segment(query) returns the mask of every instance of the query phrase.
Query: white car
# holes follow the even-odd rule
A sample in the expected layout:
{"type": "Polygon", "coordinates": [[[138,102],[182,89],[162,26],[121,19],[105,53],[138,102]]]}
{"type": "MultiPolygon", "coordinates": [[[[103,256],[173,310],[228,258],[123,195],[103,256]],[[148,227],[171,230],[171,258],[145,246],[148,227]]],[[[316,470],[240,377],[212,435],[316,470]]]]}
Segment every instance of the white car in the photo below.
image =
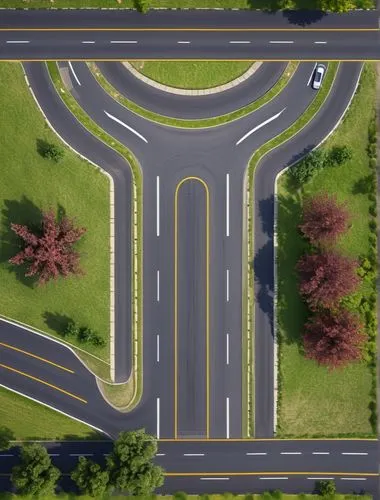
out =
{"type": "Polygon", "coordinates": [[[321,87],[322,81],[324,77],[326,69],[325,65],[321,64],[318,64],[315,69],[314,76],[312,82],[312,88],[317,90],[321,87]]]}

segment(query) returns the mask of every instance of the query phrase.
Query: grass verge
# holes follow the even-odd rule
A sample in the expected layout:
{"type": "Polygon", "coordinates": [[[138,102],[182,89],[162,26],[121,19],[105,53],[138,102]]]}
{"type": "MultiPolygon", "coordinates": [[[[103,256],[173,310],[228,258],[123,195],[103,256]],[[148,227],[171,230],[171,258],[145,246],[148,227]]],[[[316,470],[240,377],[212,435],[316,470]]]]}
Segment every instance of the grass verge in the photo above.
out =
{"type": "Polygon", "coordinates": [[[102,348],[84,345],[74,341],[70,345],[78,347],[78,354],[88,352],[87,358],[92,359],[97,366],[107,369],[109,356],[109,254],[107,241],[109,237],[109,181],[100,171],[81,159],[62,144],[44,121],[25,83],[21,66],[17,63],[2,63],[0,67],[0,103],[2,119],[0,123],[0,149],[2,153],[2,167],[0,189],[1,231],[0,262],[0,315],[30,326],[62,341],[62,333],[69,319],[95,330],[106,340],[106,346],[102,348]],[[78,225],[86,227],[88,231],[78,244],[84,276],[62,279],[37,288],[32,278],[24,278],[25,268],[8,265],[8,259],[19,251],[20,240],[10,231],[10,223],[39,224],[41,219],[41,211],[49,209],[64,210],[70,217],[75,217],[78,225]],[[56,144],[64,149],[64,157],[58,164],[42,158],[38,151],[43,141],[56,144]],[[95,295],[90,292],[95,289],[99,292],[95,295]],[[12,88],[12,100],[8,97],[12,88]]]}
{"type": "Polygon", "coordinates": [[[254,61],[250,62],[240,61],[142,61],[131,61],[132,66],[142,74],[158,83],[172,87],[184,89],[205,89],[215,87],[229,82],[239,77],[251,67],[254,61]]]}
{"type": "MultiPolygon", "coordinates": [[[[132,307],[132,315],[133,321],[132,330],[133,334],[132,345],[132,376],[127,384],[133,379],[134,388],[132,397],[129,403],[130,407],[135,406],[139,401],[141,397],[143,380],[142,364],[143,360],[142,353],[142,188],[142,175],[140,167],[137,160],[131,152],[122,144],[109,135],[90,118],[79,105],[72,95],[67,91],[61,78],[57,64],[54,62],[47,62],[47,67],[53,83],[58,93],[68,108],[73,114],[93,135],[120,154],[129,164],[132,170],[133,184],[133,270],[132,296],[133,298],[132,307]]],[[[107,394],[111,395],[111,391],[107,394]]]]}
{"type": "MultiPolygon", "coordinates": [[[[331,371],[304,357],[302,350],[302,329],[307,317],[307,310],[298,293],[295,264],[307,246],[296,228],[301,217],[303,198],[324,191],[335,194],[340,201],[347,201],[352,218],[352,224],[348,232],[339,242],[339,248],[346,254],[358,259],[373,252],[376,257],[376,237],[371,236],[376,230],[376,225],[371,224],[375,219],[371,207],[376,199],[376,183],[365,183],[373,174],[368,155],[369,126],[374,119],[375,85],[375,72],[372,66],[366,65],[363,71],[359,88],[343,122],[320,149],[327,150],[336,145],[350,145],[353,150],[353,159],[338,167],[324,169],[311,181],[305,184],[301,190],[296,190],[290,181],[290,174],[284,173],[278,181],[278,329],[281,391],[280,395],[278,437],[308,436],[337,436],[374,437],[376,433],[376,360],[373,367],[365,361],[351,364],[344,368],[331,371]]],[[[360,311],[359,302],[365,300],[376,317],[376,286],[374,280],[369,281],[364,279],[358,294],[349,303],[356,311],[360,311]]]]}
{"type": "Polygon", "coordinates": [[[138,105],[124,96],[111,85],[99,70],[95,63],[88,63],[89,68],[96,79],[106,92],[110,94],[115,100],[133,112],[155,122],[174,127],[191,128],[205,128],[220,125],[240,118],[258,109],[276,97],[284,88],[288,83],[294,74],[297,68],[299,63],[295,62],[289,62],[284,72],[274,86],[264,95],[252,103],[242,108],[228,114],[210,118],[197,120],[183,119],[178,119],[161,115],[148,110],[138,105]]]}
{"type": "Polygon", "coordinates": [[[74,420],[53,410],[4,388],[0,387],[0,419],[1,425],[11,429],[16,440],[48,440],[83,439],[105,439],[104,435],[95,431],[90,427],[74,420]]]}
{"type": "Polygon", "coordinates": [[[301,117],[286,130],[257,149],[250,159],[246,174],[247,189],[246,198],[247,202],[246,211],[246,222],[248,230],[247,254],[246,269],[242,276],[246,276],[247,283],[245,288],[247,289],[247,311],[246,322],[243,332],[243,374],[243,386],[246,390],[243,395],[243,399],[246,409],[243,414],[247,414],[247,418],[245,430],[248,436],[254,436],[254,402],[255,398],[254,391],[254,301],[254,278],[252,264],[254,257],[254,219],[252,211],[253,203],[254,181],[254,175],[256,167],[266,154],[289,140],[294,136],[311,121],[321,108],[328,96],[333,84],[340,63],[329,63],[323,86],[301,117]]]}

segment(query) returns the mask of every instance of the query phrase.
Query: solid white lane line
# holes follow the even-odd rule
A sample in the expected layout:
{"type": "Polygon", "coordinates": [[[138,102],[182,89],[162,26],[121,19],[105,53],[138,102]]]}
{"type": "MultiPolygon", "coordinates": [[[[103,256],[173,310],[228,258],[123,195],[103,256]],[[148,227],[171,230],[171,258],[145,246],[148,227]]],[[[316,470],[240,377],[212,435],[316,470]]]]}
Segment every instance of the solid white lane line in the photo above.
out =
{"type": "Polygon", "coordinates": [[[301,452],[281,452],[281,455],[300,455],[303,453],[301,452]]]}
{"type": "Polygon", "coordinates": [[[68,65],[69,63],[69,67],[78,85],[81,86],[81,83],[75,72],[71,62],[69,60],[68,65]]]}
{"type": "Polygon", "coordinates": [[[26,44],[30,43],[30,41],[24,40],[9,40],[5,42],[8,44],[26,44]]]}
{"type": "Polygon", "coordinates": [[[366,452],[343,452],[340,454],[344,455],[351,456],[366,456],[369,454],[366,452]]]}
{"type": "Polygon", "coordinates": [[[229,41],[230,44],[249,44],[252,42],[250,41],[242,41],[236,40],[238,41],[229,41]]]}
{"type": "Polygon", "coordinates": [[[354,481],[365,481],[368,479],[366,478],[358,478],[355,477],[351,478],[340,478],[341,480],[354,481]]]}
{"type": "Polygon", "coordinates": [[[83,457],[89,456],[93,456],[93,454],[91,453],[72,453],[74,454],[69,454],[69,456],[76,457],[85,456],[83,457]]]}
{"type": "Polygon", "coordinates": [[[227,268],[226,273],[226,301],[229,302],[229,271],[227,268]]]}
{"type": "Polygon", "coordinates": [[[309,86],[314,73],[315,69],[317,65],[317,64],[316,62],[313,68],[307,83],[307,86],[309,86]]]}
{"type": "Polygon", "coordinates": [[[287,477],[261,477],[258,479],[263,480],[286,480],[289,478],[287,477]]]}
{"type": "Polygon", "coordinates": [[[332,480],[335,478],[333,477],[307,477],[308,480],[332,480]]]}
{"type": "Polygon", "coordinates": [[[226,400],[226,438],[229,439],[230,437],[230,407],[229,402],[230,404],[229,397],[227,397],[226,400]]]}
{"type": "Polygon", "coordinates": [[[159,457],[162,456],[166,456],[166,454],[164,453],[158,453],[155,455],[159,457]]]}
{"type": "Polygon", "coordinates": [[[212,481],[217,480],[223,480],[223,481],[231,479],[228,477],[201,477],[200,480],[208,480],[212,481]]]}
{"type": "Polygon", "coordinates": [[[188,41],[177,41],[177,44],[189,44],[192,42],[188,41]]]}
{"type": "Polygon", "coordinates": [[[157,302],[161,301],[160,300],[160,272],[161,271],[157,270],[157,302]]]}
{"type": "Polygon", "coordinates": [[[160,235],[160,180],[158,175],[156,178],[156,232],[158,238],[160,235]]]}
{"type": "Polygon", "coordinates": [[[86,40],[84,41],[80,42],[83,44],[95,44],[95,41],[86,40]]]}
{"type": "Polygon", "coordinates": [[[275,40],[273,41],[268,42],[271,44],[293,44],[294,42],[295,41],[283,40],[275,40]]]}
{"type": "Polygon", "coordinates": [[[158,334],[157,335],[157,362],[161,361],[160,360],[160,338],[158,334]]]}
{"type": "Polygon", "coordinates": [[[314,41],[314,44],[327,44],[327,41],[314,41]]]}
{"type": "Polygon", "coordinates": [[[230,178],[229,174],[226,174],[226,236],[229,237],[230,235],[230,178]]]}
{"type": "Polygon", "coordinates": [[[106,111],[104,109],[104,113],[111,119],[117,123],[124,127],[130,131],[145,142],[146,143],[148,143],[148,140],[142,135],[119,119],[114,116],[110,114],[106,111]]]}
{"type": "Polygon", "coordinates": [[[229,365],[229,334],[226,334],[226,364],[229,365]]]}
{"type": "Polygon", "coordinates": [[[266,120],[252,129],[247,133],[238,141],[237,141],[236,145],[238,145],[241,143],[252,134],[264,126],[278,118],[285,110],[286,108],[285,106],[280,112],[266,120]]]}
{"type": "Polygon", "coordinates": [[[203,453],[184,453],[183,456],[190,457],[194,457],[205,456],[205,454],[203,453]]]}
{"type": "Polygon", "coordinates": [[[135,40],[111,40],[110,43],[113,44],[136,44],[139,43],[135,40]]]}
{"type": "Polygon", "coordinates": [[[313,455],[328,455],[331,453],[329,452],[312,452],[313,455]]]}
{"type": "Polygon", "coordinates": [[[248,456],[263,456],[268,454],[265,452],[249,452],[245,454],[248,456]]]}
{"type": "Polygon", "coordinates": [[[156,405],[156,436],[158,440],[160,437],[160,398],[157,398],[156,405]]]}

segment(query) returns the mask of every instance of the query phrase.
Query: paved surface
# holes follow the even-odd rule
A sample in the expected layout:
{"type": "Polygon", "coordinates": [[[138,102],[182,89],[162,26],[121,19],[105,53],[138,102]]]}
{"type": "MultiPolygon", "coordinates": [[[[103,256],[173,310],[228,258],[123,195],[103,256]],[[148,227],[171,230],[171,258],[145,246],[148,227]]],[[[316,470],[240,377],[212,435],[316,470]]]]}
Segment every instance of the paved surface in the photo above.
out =
{"type": "Polygon", "coordinates": [[[182,96],[166,93],[151,87],[135,77],[119,62],[100,62],[96,64],[106,78],[121,94],[143,107],[162,115],[186,119],[200,119],[229,113],[247,105],[264,95],[278,80],[285,69],[287,63],[272,63],[264,64],[250,77],[237,87],[218,94],[203,96],[182,96]]]}
{"type": "Polygon", "coordinates": [[[267,13],[240,11],[216,11],[152,12],[145,16],[128,11],[120,15],[120,11],[17,11],[1,10],[0,28],[8,29],[0,32],[0,58],[29,60],[36,59],[111,59],[115,60],[130,59],[182,58],[187,59],[278,59],[282,60],[299,59],[379,59],[378,11],[358,11],[343,15],[306,12],[267,13]],[[278,29],[299,28],[295,31],[282,32],[278,29]],[[92,31],[82,31],[81,28],[92,28],[92,31]],[[318,31],[307,31],[304,27],[312,28],[318,31]],[[266,31],[253,31],[256,27],[266,31]],[[352,31],[336,31],[343,28],[352,31]],[[113,31],[121,28],[129,31],[113,31]],[[187,40],[190,44],[178,44],[187,40]]]}

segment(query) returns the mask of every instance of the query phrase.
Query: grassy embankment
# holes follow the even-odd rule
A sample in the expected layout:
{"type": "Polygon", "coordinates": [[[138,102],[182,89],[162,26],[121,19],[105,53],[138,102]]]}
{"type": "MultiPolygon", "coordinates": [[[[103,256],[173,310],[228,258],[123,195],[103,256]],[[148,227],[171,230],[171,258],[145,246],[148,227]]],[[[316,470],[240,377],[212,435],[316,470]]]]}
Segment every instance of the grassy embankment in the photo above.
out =
{"type": "MultiPolygon", "coordinates": [[[[349,145],[353,151],[353,159],[339,167],[325,169],[299,191],[292,187],[289,174],[285,173],[278,181],[278,311],[280,354],[280,397],[278,431],[278,436],[332,436],[347,435],[364,436],[373,435],[373,417],[369,405],[374,396],[375,371],[370,369],[365,361],[352,364],[345,368],[331,371],[305,358],[302,352],[302,328],[307,316],[307,311],[298,294],[296,274],[294,270],[297,261],[307,246],[297,229],[300,218],[303,198],[323,190],[335,194],[340,201],[347,201],[352,217],[352,226],[338,246],[347,254],[356,258],[369,253],[371,248],[370,221],[373,217],[369,213],[371,203],[363,183],[364,179],[372,174],[367,153],[369,123],[373,119],[375,96],[375,76],[373,66],[367,65],[362,76],[360,87],[343,122],[321,148],[325,150],[335,145],[349,145]]],[[[376,291],[373,283],[363,282],[359,295],[367,298],[376,291]]],[[[373,196],[376,186],[370,188],[373,196]]]]}

